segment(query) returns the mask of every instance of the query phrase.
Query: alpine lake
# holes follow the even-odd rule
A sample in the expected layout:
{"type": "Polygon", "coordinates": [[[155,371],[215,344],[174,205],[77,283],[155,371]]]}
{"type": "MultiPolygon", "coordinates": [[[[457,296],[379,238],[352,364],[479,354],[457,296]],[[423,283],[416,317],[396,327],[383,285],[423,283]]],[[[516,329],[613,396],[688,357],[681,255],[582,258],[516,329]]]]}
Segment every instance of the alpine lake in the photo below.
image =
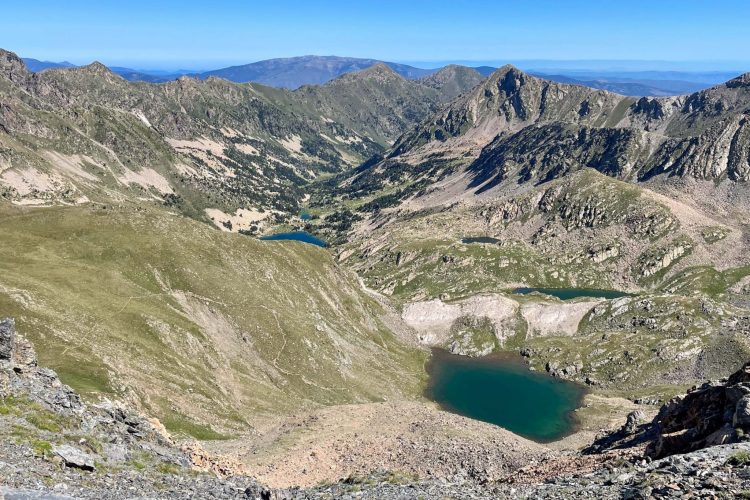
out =
{"type": "Polygon", "coordinates": [[[477,358],[452,354],[442,349],[433,349],[431,357],[427,364],[429,379],[425,395],[440,405],[442,409],[471,418],[500,426],[514,433],[538,442],[548,442],[561,438],[575,430],[574,410],[579,407],[586,390],[583,386],[529,370],[516,356],[502,355],[491,355],[477,358]]]}

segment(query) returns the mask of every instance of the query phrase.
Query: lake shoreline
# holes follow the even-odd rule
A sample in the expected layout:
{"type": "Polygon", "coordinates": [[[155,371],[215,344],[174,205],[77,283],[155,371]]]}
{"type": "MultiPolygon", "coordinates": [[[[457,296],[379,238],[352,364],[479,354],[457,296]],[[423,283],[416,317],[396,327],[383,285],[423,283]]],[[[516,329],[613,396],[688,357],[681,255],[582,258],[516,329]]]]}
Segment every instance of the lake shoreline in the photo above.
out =
{"type": "Polygon", "coordinates": [[[492,353],[481,357],[464,356],[453,354],[442,348],[432,347],[430,356],[425,363],[425,370],[428,379],[422,396],[438,405],[441,410],[461,415],[467,418],[486,422],[500,427],[539,444],[548,444],[560,441],[582,430],[583,422],[576,412],[583,407],[584,400],[591,392],[589,388],[581,384],[553,377],[547,374],[530,370],[528,366],[520,355],[514,352],[504,351],[492,353]],[[486,418],[480,418],[471,415],[439,398],[437,391],[438,385],[441,381],[438,375],[440,364],[446,362],[482,369],[494,369],[503,368],[514,374],[531,379],[543,380],[548,384],[562,384],[567,386],[567,390],[575,389],[577,395],[569,400],[571,408],[563,413],[562,417],[556,421],[564,423],[564,430],[545,437],[535,436],[533,432],[525,432],[514,429],[512,425],[504,425],[486,418]]]}
{"type": "Polygon", "coordinates": [[[259,237],[258,239],[262,241],[296,241],[317,246],[323,248],[328,248],[328,243],[312,234],[306,231],[290,231],[288,232],[283,232],[275,233],[259,237]]]}

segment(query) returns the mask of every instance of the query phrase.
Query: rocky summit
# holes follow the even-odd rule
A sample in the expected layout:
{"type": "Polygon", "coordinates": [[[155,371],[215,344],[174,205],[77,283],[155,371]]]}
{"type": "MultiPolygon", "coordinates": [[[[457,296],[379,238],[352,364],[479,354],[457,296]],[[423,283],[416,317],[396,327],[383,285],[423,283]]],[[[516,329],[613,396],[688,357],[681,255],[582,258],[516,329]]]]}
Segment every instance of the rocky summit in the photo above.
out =
{"type": "MultiPolygon", "coordinates": [[[[195,5],[186,2],[171,9],[152,6],[159,30],[139,31],[130,5],[113,7],[107,30],[84,30],[101,44],[100,63],[61,54],[59,64],[0,49],[0,498],[430,499],[435,498],[750,498],[750,74],[713,53],[692,73],[668,61],[518,61],[514,64],[398,63],[372,58],[309,55],[247,63],[236,58],[250,47],[281,55],[300,36],[310,48],[329,37],[349,53],[362,46],[406,56],[431,45],[431,61],[465,50],[469,24],[475,57],[499,46],[522,53],[528,42],[541,52],[540,31],[565,41],[598,16],[621,29],[596,30],[596,49],[657,19],[660,32],[679,17],[655,3],[639,15],[623,16],[606,5],[584,12],[574,5],[546,6],[552,23],[518,24],[515,11],[527,6],[464,5],[348,7],[344,17],[319,2],[280,12],[277,4],[204,9],[199,27],[190,23],[195,5]],[[429,24],[451,10],[450,28],[430,35],[429,24]],[[220,53],[226,69],[210,70],[198,58],[220,53]],[[109,54],[106,40],[118,32],[112,18],[129,28],[109,54]],[[144,67],[111,64],[137,51],[144,67]],[[135,36],[145,45],[140,50],[123,46],[135,36]],[[158,47],[164,33],[179,50],[158,47]],[[152,66],[164,57],[173,59],[161,70],[152,66]],[[219,37],[215,20],[226,19],[219,37]]],[[[8,41],[48,25],[66,31],[102,14],[71,3],[29,21],[19,7],[8,6],[8,41]]],[[[727,34],[746,10],[737,4],[730,15],[702,15],[689,24],[701,46],[672,35],[674,43],[649,43],[649,58],[675,45],[706,51],[712,40],[699,29],[721,17],[727,34]]],[[[76,37],[55,36],[58,55],[76,37]]],[[[623,38],[616,41],[623,52],[639,45],[623,38]]],[[[744,32],[737,43],[721,43],[727,53],[747,40],[744,32]]]]}

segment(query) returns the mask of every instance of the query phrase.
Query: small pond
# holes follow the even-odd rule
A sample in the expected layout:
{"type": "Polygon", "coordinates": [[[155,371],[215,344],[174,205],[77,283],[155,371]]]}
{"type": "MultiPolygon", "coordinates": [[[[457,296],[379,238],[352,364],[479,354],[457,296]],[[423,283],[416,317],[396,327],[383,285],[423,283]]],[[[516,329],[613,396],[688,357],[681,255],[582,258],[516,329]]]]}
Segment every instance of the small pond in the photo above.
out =
{"type": "Polygon", "coordinates": [[[547,442],[560,438],[576,430],[573,412],[580,404],[585,391],[583,386],[529,370],[517,357],[494,355],[478,358],[455,355],[441,349],[434,349],[427,367],[429,381],[426,396],[439,404],[445,410],[500,426],[512,432],[536,441],[547,442]]]}
{"type": "Polygon", "coordinates": [[[525,287],[512,290],[514,294],[520,294],[525,295],[535,292],[556,297],[562,300],[568,300],[581,297],[598,298],[613,299],[630,295],[629,293],[613,290],[594,289],[582,288],[528,288],[525,287]]]}
{"type": "Polygon", "coordinates": [[[302,221],[307,221],[312,219],[312,214],[304,210],[300,212],[299,217],[302,221]]]}
{"type": "Polygon", "coordinates": [[[293,232],[283,232],[261,237],[260,239],[270,241],[288,240],[299,241],[323,247],[327,246],[326,242],[305,231],[295,231],[293,232]]]}

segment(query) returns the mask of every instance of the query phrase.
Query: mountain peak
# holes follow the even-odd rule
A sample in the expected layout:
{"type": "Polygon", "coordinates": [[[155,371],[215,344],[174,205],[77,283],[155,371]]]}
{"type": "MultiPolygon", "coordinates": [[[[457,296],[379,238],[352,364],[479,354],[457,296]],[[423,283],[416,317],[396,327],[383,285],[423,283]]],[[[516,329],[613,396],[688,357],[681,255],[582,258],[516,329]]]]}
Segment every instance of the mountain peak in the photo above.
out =
{"type": "Polygon", "coordinates": [[[373,65],[357,73],[362,76],[379,75],[384,75],[393,76],[401,78],[391,67],[384,63],[380,62],[373,65]]]}
{"type": "Polygon", "coordinates": [[[516,75],[526,75],[523,71],[511,64],[505,64],[496,70],[492,75],[505,75],[510,73],[516,75]]]}
{"type": "Polygon", "coordinates": [[[449,98],[454,98],[478,85],[484,78],[479,72],[472,68],[464,66],[452,64],[444,67],[432,74],[419,80],[422,84],[440,91],[449,98]]]}
{"type": "Polygon", "coordinates": [[[495,71],[487,80],[487,85],[496,86],[503,91],[509,94],[516,92],[522,88],[529,80],[534,78],[524,72],[511,64],[506,64],[495,71]]]}
{"type": "Polygon", "coordinates": [[[426,78],[428,78],[444,74],[475,74],[481,76],[481,74],[473,68],[466,66],[454,64],[450,64],[441,68],[437,71],[431,75],[426,78]]]}
{"type": "Polygon", "coordinates": [[[98,61],[94,61],[88,65],[80,67],[81,69],[89,73],[101,75],[112,76],[116,75],[106,66],[102,63],[98,61]]]}
{"type": "Polygon", "coordinates": [[[374,80],[383,82],[403,80],[405,79],[386,64],[381,62],[373,65],[361,70],[348,73],[346,73],[331,81],[330,83],[339,82],[349,82],[367,80],[374,80]]]}

